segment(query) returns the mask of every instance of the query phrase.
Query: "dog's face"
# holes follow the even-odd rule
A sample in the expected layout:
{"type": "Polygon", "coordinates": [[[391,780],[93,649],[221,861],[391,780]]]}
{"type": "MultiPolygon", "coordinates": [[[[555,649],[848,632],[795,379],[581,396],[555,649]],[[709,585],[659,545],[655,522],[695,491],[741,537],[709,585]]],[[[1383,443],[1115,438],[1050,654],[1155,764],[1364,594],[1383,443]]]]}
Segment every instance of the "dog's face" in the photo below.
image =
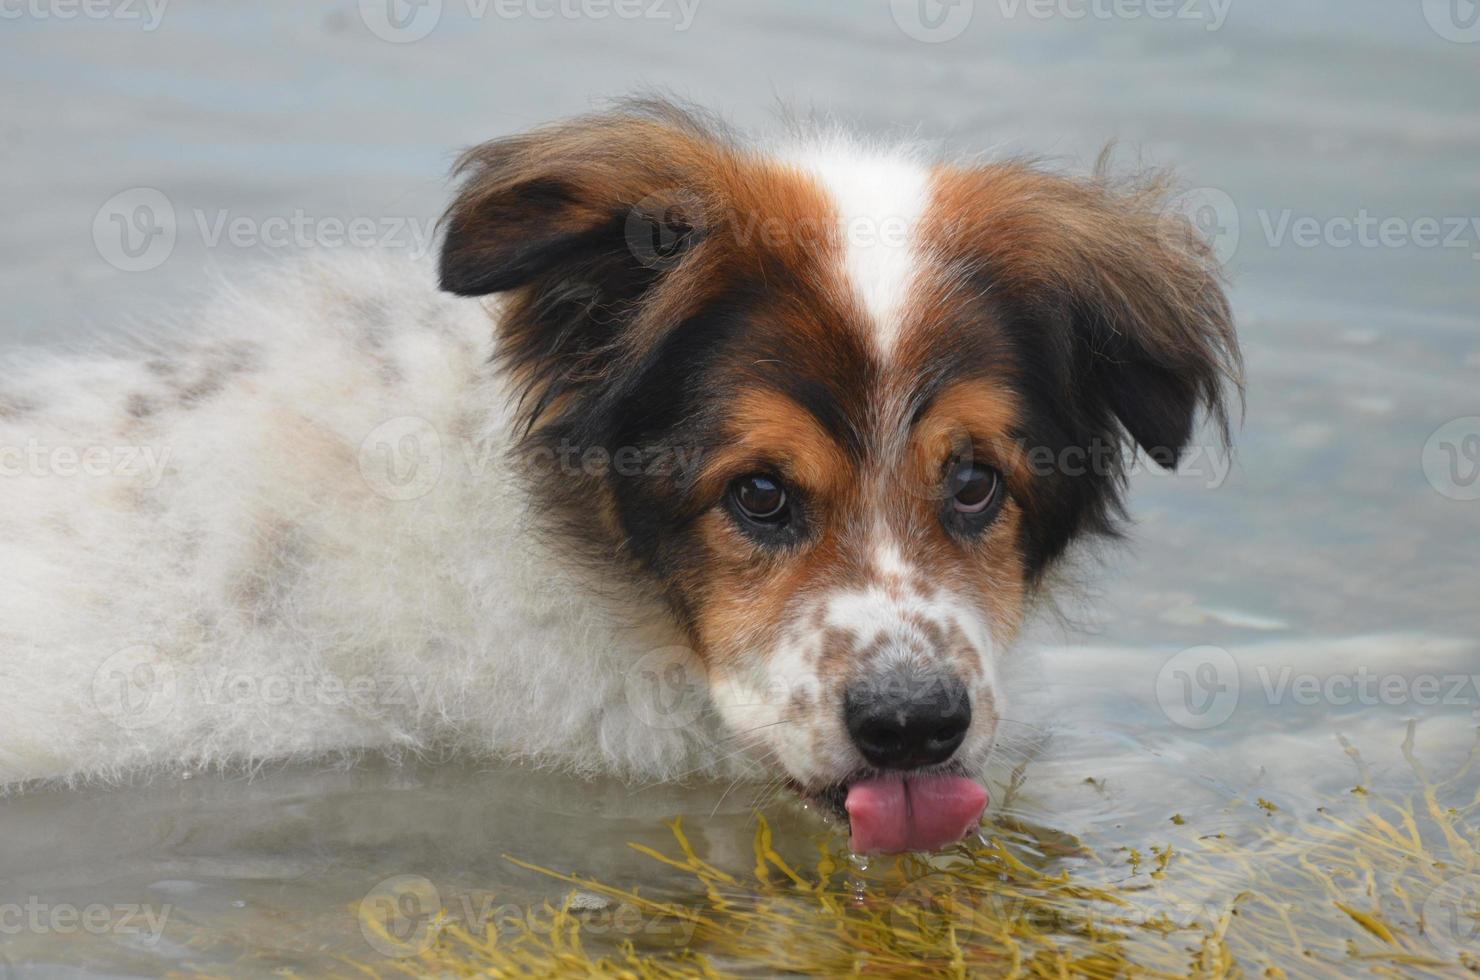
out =
{"type": "Polygon", "coordinates": [[[467,295],[512,291],[500,325],[500,354],[523,388],[528,447],[563,453],[599,451],[612,463],[599,474],[543,474],[532,489],[571,540],[597,541],[598,560],[629,560],[662,592],[706,667],[713,701],[738,740],[807,795],[849,812],[863,850],[929,846],[958,835],[981,805],[960,783],[984,767],[1007,699],[997,671],[1042,575],[1077,536],[1112,530],[1128,444],[1171,466],[1189,439],[1200,404],[1220,413],[1223,376],[1237,361],[1226,303],[1203,250],[1184,224],[1158,214],[1151,191],[1051,176],[1022,165],[936,166],[824,144],[777,158],[753,153],[672,108],[645,106],[489,144],[467,156],[468,179],[451,213],[442,266],[444,288],[467,295]],[[925,809],[928,797],[944,815],[938,826],[897,826],[901,812],[925,809]]]}

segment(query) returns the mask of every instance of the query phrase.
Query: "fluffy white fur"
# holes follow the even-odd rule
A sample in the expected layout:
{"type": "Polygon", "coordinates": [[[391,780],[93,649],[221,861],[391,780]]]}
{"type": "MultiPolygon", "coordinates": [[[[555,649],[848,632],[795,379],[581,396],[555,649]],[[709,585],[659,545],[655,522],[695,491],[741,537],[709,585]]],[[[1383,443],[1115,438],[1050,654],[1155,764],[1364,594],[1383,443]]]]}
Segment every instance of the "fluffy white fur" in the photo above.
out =
{"type": "Polygon", "coordinates": [[[591,570],[568,567],[536,533],[505,459],[509,397],[490,362],[495,305],[439,294],[430,267],[400,257],[344,255],[310,261],[249,288],[225,291],[204,314],[129,352],[37,356],[9,362],[0,379],[0,788],[41,780],[117,779],[134,772],[246,764],[362,750],[462,752],[532,759],[572,770],[658,779],[730,769],[707,715],[668,724],[664,685],[633,681],[634,664],[673,664],[670,648],[683,643],[659,606],[591,570]]]}

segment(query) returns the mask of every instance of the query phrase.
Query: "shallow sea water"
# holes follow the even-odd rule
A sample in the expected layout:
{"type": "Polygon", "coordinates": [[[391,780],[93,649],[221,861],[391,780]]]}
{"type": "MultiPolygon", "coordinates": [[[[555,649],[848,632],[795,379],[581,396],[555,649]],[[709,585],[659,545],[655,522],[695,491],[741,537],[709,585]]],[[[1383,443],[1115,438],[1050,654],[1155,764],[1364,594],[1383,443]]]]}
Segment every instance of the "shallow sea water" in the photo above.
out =
{"type": "MultiPolygon", "coordinates": [[[[1014,3],[977,0],[959,37],[930,44],[905,3],[699,3],[686,30],[672,20],[473,17],[466,2],[446,2],[435,30],[412,44],[377,39],[355,4],[197,2],[168,4],[155,30],[129,19],[25,15],[0,21],[0,162],[0,271],[6,343],[46,343],[115,330],[198,295],[209,278],[291,258],[292,246],[210,244],[205,229],[220,217],[387,215],[425,224],[442,206],[445,168],[456,147],[586,108],[594,97],[665,85],[751,125],[765,122],[775,101],[832,111],[869,129],[1085,163],[1114,138],[1124,158],[1177,166],[1227,263],[1248,361],[1248,408],[1233,461],[1210,451],[1177,477],[1147,471],[1134,481],[1134,541],[1079,569],[1060,616],[1043,618],[1023,648],[1040,659],[1044,709],[1014,720],[1022,743],[1006,753],[986,834],[1015,842],[1045,873],[1135,889],[1130,919],[1217,923],[1261,876],[1288,870],[1284,913],[1303,953],[1292,956],[1237,919],[1225,928],[1239,968],[1300,974],[1445,973],[1480,944],[1480,774],[1463,767],[1480,725],[1480,202],[1480,49],[1441,3],[1233,1],[1215,30],[1212,1],[1182,8],[1201,18],[1033,16],[1014,3]],[[1405,800],[1421,783],[1401,749],[1412,723],[1413,750],[1460,829],[1404,872],[1361,855],[1393,846],[1351,837],[1352,868],[1329,871],[1343,902],[1389,923],[1391,943],[1354,917],[1332,926],[1333,893],[1299,870],[1331,817],[1368,826],[1367,796],[1405,800]],[[93,238],[94,217],[112,196],[141,186],[162,190],[181,219],[170,257],[149,271],[120,271],[93,238]],[[1388,242],[1344,244],[1339,220],[1366,216],[1402,227],[1388,242]],[[1421,218],[1438,220],[1450,244],[1419,242],[1421,218]],[[1153,847],[1179,853],[1156,879],[1153,847]],[[1308,245],[1293,229],[1304,218],[1322,227],[1308,245]],[[1368,958],[1399,947],[1434,960],[1368,958]],[[1208,853],[1209,840],[1237,843],[1238,855],[1208,853]]],[[[570,901],[573,886],[506,858],[702,906],[693,876],[629,848],[629,841],[675,854],[667,819],[678,816],[698,852],[750,882],[757,825],[752,787],[622,787],[465,763],[292,770],[0,799],[0,976],[386,972],[415,967],[441,921],[512,939],[549,921],[541,903],[570,901]]],[[[686,921],[577,886],[591,948],[700,949],[741,972],[774,973],[775,949],[746,957],[686,921]]],[[[856,870],[814,817],[786,801],[762,802],[777,851],[804,865],[832,847],[839,885],[862,905],[911,903],[911,871],[883,861],[856,870]]],[[[1132,961],[1184,974],[1199,970],[1194,939],[1126,929],[1132,961]]],[[[816,923],[769,936],[774,947],[821,943],[816,923]]]]}

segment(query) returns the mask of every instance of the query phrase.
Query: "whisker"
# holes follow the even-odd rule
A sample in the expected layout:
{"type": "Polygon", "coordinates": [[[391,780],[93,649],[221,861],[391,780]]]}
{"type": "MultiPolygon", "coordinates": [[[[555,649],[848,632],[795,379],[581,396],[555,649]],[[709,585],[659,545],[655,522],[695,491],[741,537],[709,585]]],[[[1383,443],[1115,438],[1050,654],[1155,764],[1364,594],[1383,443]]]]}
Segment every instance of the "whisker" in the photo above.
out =
{"type": "Polygon", "coordinates": [[[751,803],[751,809],[760,810],[770,805],[777,798],[786,786],[785,776],[777,776],[771,778],[759,788],[751,803]]]}
{"type": "Polygon", "coordinates": [[[757,726],[753,728],[742,731],[729,734],[719,740],[720,743],[731,741],[736,738],[750,734],[780,725],[793,723],[793,719],[781,719],[776,721],[757,726]]]}
{"type": "MultiPolygon", "coordinates": [[[[713,769],[722,763],[740,756],[756,748],[757,743],[741,744],[734,749],[693,768],[633,789],[634,794],[661,787],[680,780],[692,775],[713,769]]],[[[716,748],[720,743],[715,743],[716,748]]]]}
{"type": "Polygon", "coordinates": [[[738,777],[730,782],[730,783],[718,799],[709,816],[712,819],[717,813],[730,793],[743,779],[743,777],[738,777]]]}

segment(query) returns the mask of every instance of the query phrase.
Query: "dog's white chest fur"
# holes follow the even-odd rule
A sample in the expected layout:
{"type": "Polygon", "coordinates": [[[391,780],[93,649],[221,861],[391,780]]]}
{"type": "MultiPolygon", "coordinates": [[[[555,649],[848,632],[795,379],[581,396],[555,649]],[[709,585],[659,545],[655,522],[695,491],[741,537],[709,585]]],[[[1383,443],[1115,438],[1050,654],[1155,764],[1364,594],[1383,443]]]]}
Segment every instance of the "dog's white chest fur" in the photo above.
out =
{"type": "Polygon", "coordinates": [[[538,535],[507,460],[509,396],[491,364],[492,307],[436,292],[431,269],[398,257],[343,256],[311,262],[246,290],[226,291],[203,316],[149,349],[29,359],[0,375],[0,645],[0,788],[38,779],[116,778],[140,770],[303,757],[367,749],[489,752],[584,771],[660,779],[723,768],[706,722],[665,727],[642,701],[664,692],[629,681],[634,660],[683,642],[660,607],[601,580],[601,572],[564,565],[538,535]]]}

